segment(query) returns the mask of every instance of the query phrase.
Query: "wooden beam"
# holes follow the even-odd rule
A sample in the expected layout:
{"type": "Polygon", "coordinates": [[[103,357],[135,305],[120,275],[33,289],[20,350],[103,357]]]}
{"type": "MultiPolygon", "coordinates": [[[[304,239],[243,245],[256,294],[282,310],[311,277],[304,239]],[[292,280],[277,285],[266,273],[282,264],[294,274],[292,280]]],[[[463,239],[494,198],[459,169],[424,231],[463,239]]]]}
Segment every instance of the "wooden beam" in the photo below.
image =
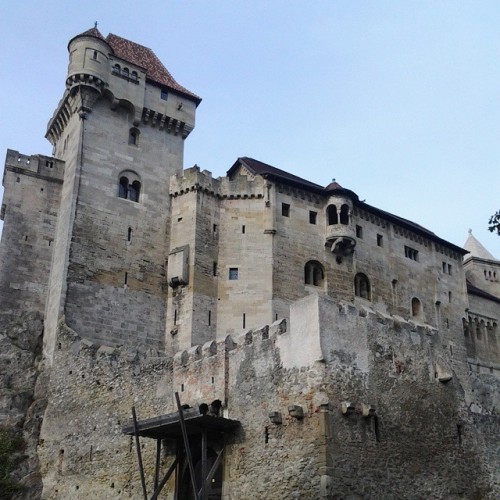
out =
{"type": "Polygon", "coordinates": [[[198,493],[196,487],[196,482],[195,478],[191,452],[185,424],[184,419],[182,407],[180,401],[178,392],[175,392],[175,396],[180,420],[181,427],[185,448],[186,456],[188,463],[191,478],[191,482],[193,490],[194,500],[199,500],[198,493]]]}
{"type": "Polygon", "coordinates": [[[132,408],[132,415],[133,419],[136,448],[138,459],[139,469],[141,480],[144,498],[144,500],[147,500],[147,492],[144,474],[143,464],[138,431],[138,427],[135,407],[134,405],[132,408]]]}
{"type": "Polygon", "coordinates": [[[169,468],[167,472],[157,487],[156,487],[154,492],[151,498],[151,500],[156,500],[158,497],[163,488],[174,471],[177,467],[179,461],[177,456],[169,468]]]}

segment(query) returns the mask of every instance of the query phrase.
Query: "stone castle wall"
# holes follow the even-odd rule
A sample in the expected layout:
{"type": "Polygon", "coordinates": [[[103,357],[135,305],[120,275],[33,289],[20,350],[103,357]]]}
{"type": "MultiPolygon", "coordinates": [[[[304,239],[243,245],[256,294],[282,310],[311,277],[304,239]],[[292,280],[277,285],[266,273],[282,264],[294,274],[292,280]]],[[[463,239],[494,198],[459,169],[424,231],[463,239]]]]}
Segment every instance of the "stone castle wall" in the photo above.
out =
{"type": "MultiPolygon", "coordinates": [[[[315,296],[301,300],[291,308],[291,324],[287,330],[285,321],[248,332],[234,340],[230,337],[181,351],[173,358],[153,350],[142,354],[126,348],[115,349],[92,344],[61,324],[51,375],[49,401],[38,448],[44,485],[44,498],[139,498],[141,494],[135,452],[131,439],[121,433],[121,428],[130,418],[131,405],[136,405],[139,420],[175,411],[173,393],[178,390],[181,402],[194,406],[219,399],[223,404],[224,416],[241,421],[241,430],[227,437],[224,462],[224,498],[344,498],[350,495],[366,498],[384,497],[495,498],[499,483],[495,436],[499,423],[495,402],[485,393],[486,381],[477,380],[475,393],[470,389],[462,330],[453,331],[458,348],[451,354],[439,330],[315,296]],[[304,416],[300,420],[289,414],[289,406],[301,406],[304,416]],[[283,423],[272,423],[269,413],[280,412],[283,423]],[[351,408],[343,415],[342,403],[351,402],[351,408]]],[[[152,484],[154,444],[144,440],[143,456],[148,484],[152,484]]],[[[164,470],[173,459],[168,453],[162,458],[164,470]]]]}

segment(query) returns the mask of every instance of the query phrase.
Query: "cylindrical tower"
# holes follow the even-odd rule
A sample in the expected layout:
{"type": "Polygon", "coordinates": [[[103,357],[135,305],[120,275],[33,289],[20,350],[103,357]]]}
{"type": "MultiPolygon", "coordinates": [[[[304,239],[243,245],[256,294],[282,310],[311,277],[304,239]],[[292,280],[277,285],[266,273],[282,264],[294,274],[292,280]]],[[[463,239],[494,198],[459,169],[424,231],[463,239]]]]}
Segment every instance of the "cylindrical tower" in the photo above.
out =
{"type": "Polygon", "coordinates": [[[109,70],[109,53],[112,53],[112,49],[96,28],[93,28],[71,39],[68,45],[69,57],[68,75],[66,81],[66,87],[70,92],[76,86],[84,85],[94,88],[101,94],[108,84],[109,70]]]}

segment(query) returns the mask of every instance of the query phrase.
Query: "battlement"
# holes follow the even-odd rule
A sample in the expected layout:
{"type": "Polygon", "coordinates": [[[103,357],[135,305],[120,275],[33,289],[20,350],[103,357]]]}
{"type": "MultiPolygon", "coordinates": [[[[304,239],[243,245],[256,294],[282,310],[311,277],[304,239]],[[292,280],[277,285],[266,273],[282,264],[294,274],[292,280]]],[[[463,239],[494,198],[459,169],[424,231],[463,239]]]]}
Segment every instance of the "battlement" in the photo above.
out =
{"type": "Polygon", "coordinates": [[[23,154],[15,150],[8,149],[6,154],[5,165],[3,180],[3,184],[5,187],[6,172],[13,172],[30,176],[43,178],[45,180],[52,180],[55,182],[62,183],[64,172],[64,162],[55,158],[42,155],[29,155],[23,154]]]}
{"type": "Polygon", "coordinates": [[[188,169],[184,170],[182,174],[171,178],[170,187],[170,193],[172,197],[176,197],[192,191],[201,191],[214,196],[220,199],[237,199],[260,198],[264,198],[265,180],[259,176],[252,180],[244,176],[239,176],[233,180],[226,177],[213,178],[211,172],[206,170],[200,171],[200,167],[196,165],[188,169]]]}

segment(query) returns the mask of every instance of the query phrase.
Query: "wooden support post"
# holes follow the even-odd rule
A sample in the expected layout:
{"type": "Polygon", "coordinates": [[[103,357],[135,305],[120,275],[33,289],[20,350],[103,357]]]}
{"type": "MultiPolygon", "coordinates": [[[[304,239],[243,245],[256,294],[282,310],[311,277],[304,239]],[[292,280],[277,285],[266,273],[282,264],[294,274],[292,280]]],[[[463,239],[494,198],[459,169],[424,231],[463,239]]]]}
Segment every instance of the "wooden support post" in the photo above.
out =
{"type": "Polygon", "coordinates": [[[159,475],[160,464],[161,452],[161,439],[157,439],[156,462],[155,466],[154,487],[155,492],[157,488],[158,487],[159,475]]]}
{"type": "Polygon", "coordinates": [[[205,484],[205,481],[207,473],[207,433],[206,429],[203,429],[202,434],[202,439],[201,446],[202,448],[201,453],[202,467],[201,476],[202,480],[201,491],[201,495],[200,493],[201,500],[207,500],[207,488],[205,484]]]}
{"type": "Polygon", "coordinates": [[[182,407],[180,401],[178,392],[175,392],[175,396],[180,420],[181,427],[185,448],[186,456],[188,463],[191,478],[191,482],[193,490],[194,500],[199,500],[198,493],[196,487],[196,480],[195,478],[191,452],[185,424],[184,419],[182,407]]]}
{"type": "MultiPolygon", "coordinates": [[[[205,481],[205,486],[206,490],[207,490],[217,470],[221,463],[223,455],[224,448],[222,448],[218,454],[215,461],[210,470],[206,478],[203,478],[204,483],[205,481]]],[[[201,488],[199,493],[201,494],[201,488]]]]}
{"type": "Polygon", "coordinates": [[[144,474],[143,464],[138,431],[138,427],[136,413],[134,405],[132,408],[132,413],[134,428],[135,440],[138,459],[139,468],[142,486],[144,496],[144,500],[147,500],[147,492],[144,474]]]}
{"type": "Polygon", "coordinates": [[[176,456],[176,458],[173,462],[169,468],[167,472],[157,487],[156,487],[154,492],[151,498],[151,500],[156,500],[158,497],[163,488],[172,474],[176,469],[178,465],[178,459],[176,456]]]}

